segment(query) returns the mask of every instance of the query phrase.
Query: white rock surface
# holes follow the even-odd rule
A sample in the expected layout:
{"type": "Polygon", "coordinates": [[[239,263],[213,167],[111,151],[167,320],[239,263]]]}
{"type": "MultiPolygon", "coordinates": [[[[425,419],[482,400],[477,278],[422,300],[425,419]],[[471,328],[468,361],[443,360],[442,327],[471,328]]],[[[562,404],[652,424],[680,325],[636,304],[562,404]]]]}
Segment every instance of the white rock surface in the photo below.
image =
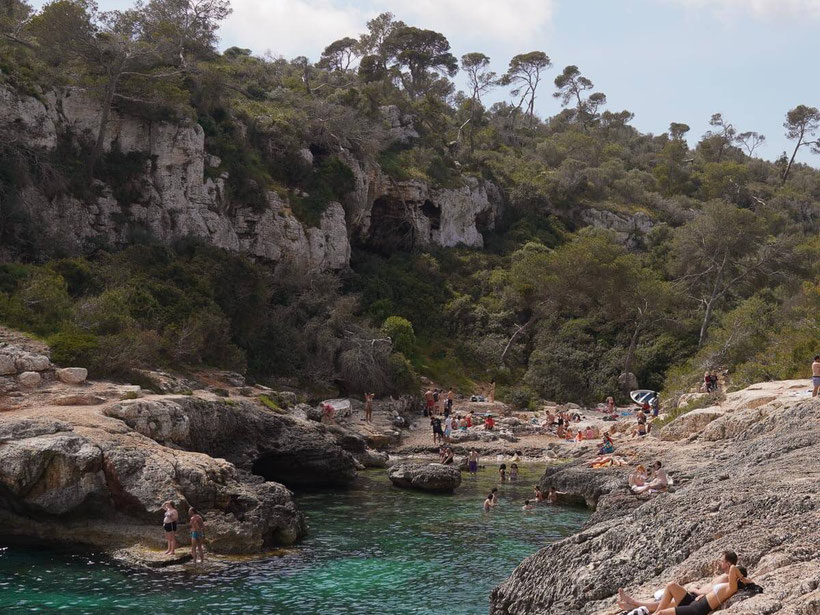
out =
{"type": "Polygon", "coordinates": [[[87,368],[75,367],[58,369],[56,372],[57,377],[61,382],[69,384],[80,384],[86,380],[88,373],[87,368]]]}
{"type": "Polygon", "coordinates": [[[47,370],[52,366],[47,356],[23,352],[15,357],[15,365],[18,372],[34,371],[38,372],[47,370]]]}
{"type": "MultiPolygon", "coordinates": [[[[50,236],[67,252],[80,253],[87,244],[101,241],[114,247],[126,246],[135,230],[147,231],[158,240],[168,242],[185,237],[193,236],[230,251],[239,251],[277,263],[286,261],[307,271],[347,268],[350,250],[344,212],[340,204],[331,204],[317,229],[307,228],[296,219],[286,202],[273,192],[268,193],[269,208],[256,212],[250,207],[224,201],[225,180],[205,178],[204,169],[219,161],[205,152],[203,129],[197,124],[154,122],[113,113],[107,130],[106,151],[116,144],[123,153],[142,152],[149,156],[136,202],[119,203],[108,187],[100,184],[101,195],[93,203],[84,203],[70,195],[49,199],[35,186],[23,192],[21,204],[46,236],[50,236]]],[[[0,124],[19,124],[30,142],[48,148],[56,146],[58,130],[69,130],[75,134],[97,130],[99,102],[81,90],[69,88],[49,93],[43,101],[19,95],[8,87],[0,86],[0,124]]]]}
{"type": "Polygon", "coordinates": [[[41,383],[42,379],[41,375],[37,372],[33,371],[24,371],[18,375],[18,381],[21,386],[28,388],[35,388],[41,383]]]}

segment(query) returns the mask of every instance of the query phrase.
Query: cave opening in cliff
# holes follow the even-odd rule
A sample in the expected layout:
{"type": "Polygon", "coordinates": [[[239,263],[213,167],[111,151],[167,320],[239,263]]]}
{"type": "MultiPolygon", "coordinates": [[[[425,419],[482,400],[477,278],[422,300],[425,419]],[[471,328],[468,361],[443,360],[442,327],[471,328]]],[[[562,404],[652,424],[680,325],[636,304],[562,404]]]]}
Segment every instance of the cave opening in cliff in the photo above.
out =
{"type": "Polygon", "coordinates": [[[369,248],[377,252],[388,255],[398,251],[411,251],[415,244],[415,228],[412,222],[412,215],[407,206],[401,199],[390,196],[383,196],[376,199],[372,206],[367,244],[369,248]]]}
{"type": "Polygon", "coordinates": [[[430,220],[431,230],[439,230],[441,223],[441,207],[433,203],[430,199],[426,199],[421,208],[422,214],[430,220]]]}

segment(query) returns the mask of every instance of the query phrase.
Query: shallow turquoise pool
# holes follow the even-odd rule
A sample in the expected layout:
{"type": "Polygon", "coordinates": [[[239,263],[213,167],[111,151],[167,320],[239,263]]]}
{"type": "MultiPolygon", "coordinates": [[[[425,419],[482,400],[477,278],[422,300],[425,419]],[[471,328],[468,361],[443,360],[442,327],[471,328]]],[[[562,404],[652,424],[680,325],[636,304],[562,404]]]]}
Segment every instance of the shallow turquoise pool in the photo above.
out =
{"type": "Polygon", "coordinates": [[[393,489],[383,470],[364,472],[350,491],[301,494],[296,500],[309,519],[310,536],[289,554],[260,561],[236,563],[211,572],[199,573],[189,564],[184,572],[133,571],[95,554],[17,545],[0,546],[0,613],[59,612],[63,613],[204,614],[236,614],[259,613],[289,615],[317,613],[323,615],[382,614],[403,615],[480,615],[488,612],[488,594],[522,559],[544,545],[576,531],[587,517],[587,511],[545,505],[527,513],[520,509],[543,467],[524,468],[519,482],[499,485],[492,465],[475,479],[466,478],[454,496],[437,496],[393,489]],[[500,505],[488,515],[482,512],[483,497],[493,485],[500,487],[500,505]]]}

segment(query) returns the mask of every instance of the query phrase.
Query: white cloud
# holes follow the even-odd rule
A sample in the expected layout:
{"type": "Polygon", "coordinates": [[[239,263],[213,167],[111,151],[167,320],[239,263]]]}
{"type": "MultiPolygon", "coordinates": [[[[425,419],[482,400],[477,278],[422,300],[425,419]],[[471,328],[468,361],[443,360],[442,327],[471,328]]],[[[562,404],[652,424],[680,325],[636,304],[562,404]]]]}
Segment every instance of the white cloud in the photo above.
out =
{"type": "Polygon", "coordinates": [[[339,38],[359,32],[363,27],[362,16],[359,12],[327,0],[232,0],[233,12],[219,31],[223,46],[234,45],[251,48],[257,55],[267,51],[290,58],[304,54],[315,60],[326,45],[339,38]]]}
{"type": "Polygon", "coordinates": [[[259,54],[269,50],[275,55],[290,57],[306,55],[315,60],[326,45],[342,36],[355,36],[364,31],[366,21],[382,12],[389,11],[408,24],[441,31],[453,42],[526,45],[536,43],[545,26],[550,24],[555,0],[367,0],[356,2],[341,0],[232,0],[233,14],[227,19],[220,32],[223,46],[234,45],[249,47],[259,54]]]}
{"type": "Polygon", "coordinates": [[[750,14],[759,18],[782,17],[815,18],[820,18],[820,0],[666,0],[683,5],[698,8],[712,8],[717,12],[728,16],[732,14],[750,14]]]}

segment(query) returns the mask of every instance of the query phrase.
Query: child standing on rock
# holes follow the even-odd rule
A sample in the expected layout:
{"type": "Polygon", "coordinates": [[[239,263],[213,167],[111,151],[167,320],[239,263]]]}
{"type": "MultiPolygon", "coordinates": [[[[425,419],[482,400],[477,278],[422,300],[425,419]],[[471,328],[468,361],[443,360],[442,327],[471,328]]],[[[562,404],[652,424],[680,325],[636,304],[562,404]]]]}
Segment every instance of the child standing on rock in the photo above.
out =
{"type": "Polygon", "coordinates": [[[191,533],[191,552],[194,564],[197,562],[197,556],[199,555],[200,562],[204,564],[204,550],[203,546],[204,534],[204,523],[203,519],[196,509],[192,507],[189,510],[189,521],[191,533]]]}

